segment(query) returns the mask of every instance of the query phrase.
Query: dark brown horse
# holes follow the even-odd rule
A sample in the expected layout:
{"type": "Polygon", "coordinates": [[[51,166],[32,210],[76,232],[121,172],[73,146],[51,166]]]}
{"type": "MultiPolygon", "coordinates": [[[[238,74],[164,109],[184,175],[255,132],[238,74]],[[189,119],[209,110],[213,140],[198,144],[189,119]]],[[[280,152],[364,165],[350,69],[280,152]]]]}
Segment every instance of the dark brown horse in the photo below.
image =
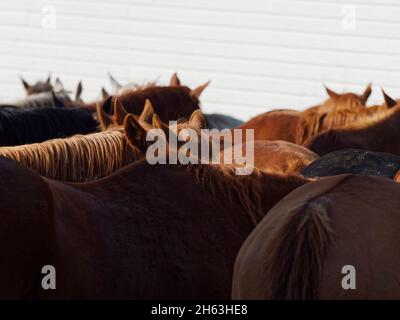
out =
{"type": "Polygon", "coordinates": [[[400,284],[397,278],[400,271],[400,258],[398,252],[400,237],[398,230],[400,222],[400,185],[392,180],[376,177],[352,175],[341,175],[336,177],[323,178],[294,190],[270,210],[267,215],[244,242],[236,259],[234,271],[232,297],[236,299],[400,299],[400,284]],[[350,281],[352,288],[348,287],[350,281]]]}
{"type": "Polygon", "coordinates": [[[304,146],[321,156],[330,152],[342,149],[358,149],[390,153],[400,155],[400,144],[396,142],[400,132],[400,107],[397,106],[386,111],[377,113],[369,117],[363,118],[356,122],[342,128],[328,130],[308,139],[304,144],[304,146]]]}
{"type": "Polygon", "coordinates": [[[1,256],[0,271],[0,298],[62,298],[191,299],[226,299],[230,297],[233,263],[240,246],[254,226],[273,205],[293,189],[305,183],[301,178],[277,176],[254,171],[251,176],[236,176],[234,168],[209,165],[184,166],[178,165],[150,165],[144,160],[136,162],[106,178],[86,184],[67,184],[46,179],[10,160],[2,158],[0,162],[0,195],[2,205],[0,231],[1,256]],[[41,285],[41,270],[46,264],[56,267],[57,290],[42,290],[41,285]],[[21,193],[25,198],[20,201],[21,193]]]}
{"type": "MultiPolygon", "coordinates": [[[[141,114],[146,100],[150,100],[154,108],[155,113],[159,116],[162,121],[167,122],[171,120],[175,120],[189,117],[195,110],[199,109],[199,97],[209,83],[208,82],[191,91],[188,87],[179,85],[172,85],[164,87],[158,86],[153,86],[146,88],[128,92],[118,96],[118,98],[128,112],[136,115],[141,114]]],[[[111,95],[102,103],[102,108],[106,113],[113,114],[113,109],[115,98],[111,95]]]]}

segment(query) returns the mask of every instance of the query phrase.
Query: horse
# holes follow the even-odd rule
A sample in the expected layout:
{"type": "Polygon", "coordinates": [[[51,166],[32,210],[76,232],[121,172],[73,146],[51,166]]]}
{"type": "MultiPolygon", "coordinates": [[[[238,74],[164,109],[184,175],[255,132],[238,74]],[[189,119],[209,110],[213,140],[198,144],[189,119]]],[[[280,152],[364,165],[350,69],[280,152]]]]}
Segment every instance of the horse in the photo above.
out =
{"type": "Polygon", "coordinates": [[[15,101],[8,103],[4,103],[1,105],[12,105],[19,108],[23,109],[46,108],[63,108],[68,103],[71,107],[72,102],[69,96],[66,92],[57,92],[51,91],[49,92],[43,92],[30,95],[23,99],[15,101]]]}
{"type": "MultiPolygon", "coordinates": [[[[163,87],[157,86],[128,92],[118,96],[119,99],[129,113],[136,114],[141,114],[146,99],[151,101],[156,112],[162,121],[167,122],[171,120],[175,120],[188,117],[196,110],[199,109],[199,98],[204,89],[208,86],[209,82],[200,86],[193,90],[191,90],[187,87],[178,85],[163,87]]],[[[102,103],[102,109],[107,113],[112,114],[115,97],[111,96],[102,103]]]]}
{"type": "MultiPolygon", "coordinates": [[[[230,152],[234,160],[233,153],[235,148],[239,148],[242,155],[245,152],[247,143],[253,144],[254,156],[254,167],[265,172],[292,176],[299,175],[301,171],[315,161],[318,157],[316,154],[301,146],[285,141],[278,141],[256,140],[256,141],[238,144],[221,151],[220,156],[222,162],[224,161],[226,152],[230,152]]],[[[236,162],[235,165],[239,165],[236,162]]]]}
{"type": "MultiPolygon", "coordinates": [[[[119,95],[140,89],[144,89],[148,87],[156,86],[157,85],[157,81],[153,81],[140,83],[135,83],[133,82],[123,85],[112,76],[110,72],[107,72],[110,82],[113,88],[113,94],[115,95],[119,95]]],[[[103,86],[102,91],[103,99],[107,99],[106,98],[111,95],[106,91],[104,87],[103,86]]],[[[171,80],[172,82],[172,77],[171,80]]]]}
{"type": "Polygon", "coordinates": [[[306,111],[311,112],[315,112],[324,113],[339,110],[356,110],[360,108],[365,108],[368,99],[372,91],[372,85],[370,82],[367,86],[363,93],[359,95],[354,93],[348,92],[339,94],[334,91],[330,89],[325,85],[324,86],[329,98],[322,103],[318,105],[307,109],[306,111]]]}
{"type": "MultiPolygon", "coordinates": [[[[143,116],[136,117],[128,114],[125,116],[134,117],[126,122],[129,127],[129,131],[123,128],[111,128],[108,130],[85,135],[75,135],[71,137],[48,140],[41,143],[10,147],[0,147],[0,156],[15,160],[26,167],[31,169],[43,176],[51,179],[68,182],[84,182],[96,180],[109,175],[119,169],[144,157],[149,143],[145,140],[147,132],[154,127],[145,121],[143,116]],[[127,141],[125,133],[126,131],[131,134],[131,146],[127,141]]],[[[199,125],[195,114],[188,122],[180,124],[178,130],[185,128],[189,128],[196,129],[199,125]]],[[[157,130],[157,119],[154,122],[157,130]]]]}
{"type": "Polygon", "coordinates": [[[368,175],[385,177],[393,180],[395,176],[400,169],[400,156],[387,153],[375,152],[364,150],[359,150],[351,149],[349,150],[338,150],[325,155],[313,161],[301,170],[302,175],[307,178],[312,178],[338,175],[343,174],[350,174],[368,175]]]}
{"type": "Polygon", "coordinates": [[[39,81],[34,84],[35,85],[31,85],[21,76],[20,78],[23,86],[26,92],[27,96],[39,93],[46,92],[50,92],[54,89],[52,84],[51,83],[51,74],[49,74],[48,78],[44,81],[39,81]]]}
{"type": "Polygon", "coordinates": [[[293,191],[272,208],[243,244],[235,261],[232,290],[232,299],[374,299],[400,299],[400,283],[396,281],[400,266],[398,251],[398,244],[400,240],[398,229],[400,218],[398,211],[400,207],[400,185],[394,181],[379,177],[355,175],[341,175],[320,179],[302,186],[293,191]],[[347,276],[352,269],[354,282],[349,289],[347,276]]]}
{"type": "Polygon", "coordinates": [[[365,108],[365,104],[371,92],[371,85],[368,85],[363,94],[359,95],[352,93],[347,93],[339,94],[326,87],[325,87],[329,97],[324,103],[309,108],[302,112],[289,109],[283,109],[270,111],[259,115],[242,124],[239,128],[246,129],[254,129],[254,140],[282,140],[294,143],[299,141],[298,137],[300,128],[304,125],[302,119],[306,119],[310,116],[318,117],[323,117],[326,113],[337,110],[353,110],[361,108],[365,108]]]}
{"type": "Polygon", "coordinates": [[[300,112],[295,110],[285,109],[279,110],[273,110],[259,115],[242,124],[238,128],[243,130],[248,129],[254,129],[254,140],[282,140],[295,143],[296,139],[296,131],[297,125],[299,118],[300,112]]]}
{"type": "Polygon", "coordinates": [[[400,155],[400,145],[395,142],[397,137],[400,133],[400,105],[396,106],[383,112],[376,113],[371,116],[363,118],[349,125],[336,129],[330,129],[308,139],[303,145],[307,148],[321,156],[334,151],[342,149],[358,149],[390,153],[400,155]]]}
{"type": "Polygon", "coordinates": [[[97,130],[97,123],[93,118],[90,112],[84,109],[58,109],[54,108],[28,109],[10,108],[4,107],[0,109],[0,146],[9,146],[40,142],[53,138],[60,137],[65,137],[80,133],[84,134],[93,132],[97,130]]]}
{"type": "Polygon", "coordinates": [[[365,108],[366,107],[362,107],[351,109],[339,109],[324,113],[317,111],[310,112],[306,111],[300,114],[296,130],[296,143],[301,145],[309,138],[319,133],[329,129],[339,128],[368,117],[372,116],[377,113],[386,111],[386,110],[394,107],[398,103],[390,97],[382,90],[385,99],[385,103],[381,105],[377,105],[365,108]]]}
{"type": "MultiPolygon", "coordinates": [[[[2,205],[0,231],[1,256],[0,271],[0,298],[78,299],[110,298],[117,299],[226,299],[230,296],[233,263],[241,244],[264,214],[285,195],[306,182],[303,178],[268,174],[256,171],[246,176],[237,176],[233,166],[210,165],[151,165],[144,159],[129,165],[109,176],[89,183],[71,184],[47,179],[9,159],[0,158],[0,196],[2,205]],[[41,270],[44,265],[55,266],[57,273],[57,290],[42,290],[40,284],[41,270]],[[20,194],[24,194],[24,201],[19,200],[20,194]]],[[[128,139],[136,134],[127,134],[128,139]]]]}

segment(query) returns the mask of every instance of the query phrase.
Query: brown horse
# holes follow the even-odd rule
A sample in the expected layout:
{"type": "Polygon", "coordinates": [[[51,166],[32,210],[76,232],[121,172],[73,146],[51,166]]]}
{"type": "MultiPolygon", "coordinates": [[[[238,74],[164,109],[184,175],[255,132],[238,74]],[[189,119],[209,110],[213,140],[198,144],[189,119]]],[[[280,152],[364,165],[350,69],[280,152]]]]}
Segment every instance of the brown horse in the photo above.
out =
{"type": "Polygon", "coordinates": [[[108,177],[94,182],[81,184],[68,184],[46,179],[8,159],[0,159],[0,195],[2,205],[0,231],[1,256],[0,271],[0,298],[63,298],[186,299],[227,299],[230,295],[233,264],[240,246],[254,226],[273,205],[289,192],[307,181],[301,178],[273,175],[255,171],[250,176],[235,176],[233,167],[224,167],[217,165],[150,165],[144,160],[136,162],[108,177]],[[42,290],[40,284],[42,275],[41,270],[44,265],[53,265],[57,273],[57,290],[42,290]]]}
{"type": "MultiPolygon", "coordinates": [[[[126,165],[142,158],[149,144],[146,140],[147,131],[153,128],[148,122],[148,114],[152,104],[149,104],[138,118],[127,114],[120,115],[121,109],[116,107],[116,112],[119,117],[130,117],[127,123],[129,127],[128,132],[131,136],[129,141],[134,141],[134,144],[128,144],[124,129],[112,128],[106,131],[85,135],[76,135],[70,138],[49,140],[44,142],[13,147],[0,147],[0,155],[14,160],[48,178],[68,182],[82,182],[94,180],[107,176],[126,165]]],[[[197,110],[187,122],[178,124],[178,131],[184,128],[197,129],[201,128],[201,112],[197,110]]],[[[156,118],[154,122],[156,128],[160,128],[156,118]]]]}
{"type": "Polygon", "coordinates": [[[300,114],[296,130],[296,144],[303,144],[306,140],[320,132],[330,129],[339,128],[369,117],[377,113],[386,111],[396,105],[396,101],[390,97],[382,90],[386,102],[382,105],[377,105],[367,108],[339,109],[324,113],[316,111],[312,112],[306,111],[300,114]]]}
{"type": "Polygon", "coordinates": [[[363,94],[359,95],[352,93],[348,93],[338,94],[327,88],[326,89],[329,96],[329,99],[317,106],[309,108],[305,111],[301,112],[289,109],[281,110],[275,110],[261,114],[238,127],[244,129],[254,129],[254,140],[282,140],[295,143],[299,140],[297,137],[300,124],[299,125],[300,119],[304,119],[311,115],[315,117],[317,113],[322,115],[335,110],[353,110],[366,107],[364,106],[371,92],[371,85],[368,85],[363,94]]]}
{"type": "Polygon", "coordinates": [[[257,116],[251,119],[238,127],[240,129],[254,129],[254,140],[282,140],[290,142],[296,142],[296,132],[297,124],[299,119],[300,111],[291,110],[287,109],[288,110],[275,110],[264,113],[257,116]]]}
{"type": "Polygon", "coordinates": [[[363,93],[360,95],[353,93],[343,93],[339,94],[325,86],[325,89],[329,97],[328,99],[321,104],[310,108],[305,111],[312,112],[317,112],[324,113],[339,110],[356,110],[360,108],[365,108],[368,99],[372,91],[372,86],[370,82],[367,86],[363,93]]]}
{"type": "Polygon", "coordinates": [[[369,117],[365,117],[347,126],[337,129],[328,130],[308,139],[303,145],[320,156],[330,152],[342,149],[358,149],[391,153],[400,155],[400,144],[395,142],[400,133],[400,106],[397,106],[386,111],[377,113],[369,117]]]}
{"type": "MultiPolygon", "coordinates": [[[[159,86],[151,87],[128,92],[118,96],[118,98],[128,112],[136,115],[142,112],[145,100],[149,99],[154,107],[155,113],[159,116],[162,121],[167,122],[171,120],[175,120],[189,117],[195,110],[199,109],[199,98],[204,89],[208,86],[209,82],[200,86],[193,90],[190,90],[187,86],[176,85],[163,87],[159,86]]],[[[110,96],[102,103],[102,108],[106,113],[113,114],[114,97],[110,96]]]]}
{"type": "Polygon", "coordinates": [[[350,175],[341,175],[333,177],[324,178],[296,189],[276,205],[259,224],[243,244],[236,259],[234,271],[232,297],[236,299],[400,299],[400,284],[397,278],[400,271],[400,257],[398,253],[400,217],[398,213],[400,206],[400,185],[391,180],[377,177],[350,175]],[[342,284],[349,284],[345,277],[349,272],[348,266],[354,267],[353,276],[355,288],[346,290],[342,284]]]}
{"type": "MultiPolygon", "coordinates": [[[[277,141],[257,140],[259,141],[249,142],[253,144],[254,156],[254,167],[265,172],[287,175],[299,175],[302,170],[318,158],[318,156],[304,147],[285,141],[277,141]]],[[[219,153],[223,162],[225,152],[233,153],[234,148],[240,148],[243,153],[246,151],[246,143],[238,144],[233,147],[224,150],[219,153]]]]}

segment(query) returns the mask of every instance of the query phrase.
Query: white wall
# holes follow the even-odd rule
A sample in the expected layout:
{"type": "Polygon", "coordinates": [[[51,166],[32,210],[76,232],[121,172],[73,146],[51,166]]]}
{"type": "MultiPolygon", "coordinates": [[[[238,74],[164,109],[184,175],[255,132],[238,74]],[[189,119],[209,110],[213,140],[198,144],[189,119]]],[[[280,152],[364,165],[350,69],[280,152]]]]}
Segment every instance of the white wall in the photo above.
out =
{"type": "Polygon", "coordinates": [[[381,85],[396,98],[400,98],[400,1],[396,0],[215,0],[47,0],[0,0],[0,99],[4,101],[23,96],[24,92],[17,76],[22,74],[30,81],[46,77],[49,71],[63,80],[67,87],[73,88],[81,78],[84,84],[84,98],[89,99],[97,97],[101,86],[109,85],[105,71],[111,71],[121,82],[150,80],[160,77],[160,82],[166,82],[173,72],[177,70],[184,83],[193,86],[211,79],[213,83],[203,96],[203,106],[206,111],[227,113],[244,119],[270,109],[287,107],[300,109],[318,102],[325,98],[322,81],[338,91],[347,90],[361,91],[370,80],[375,84],[372,102],[382,101],[378,90],[381,85]],[[55,30],[51,23],[51,9],[55,8],[55,30]],[[355,9],[355,25],[352,17],[352,9],[355,9]]]}

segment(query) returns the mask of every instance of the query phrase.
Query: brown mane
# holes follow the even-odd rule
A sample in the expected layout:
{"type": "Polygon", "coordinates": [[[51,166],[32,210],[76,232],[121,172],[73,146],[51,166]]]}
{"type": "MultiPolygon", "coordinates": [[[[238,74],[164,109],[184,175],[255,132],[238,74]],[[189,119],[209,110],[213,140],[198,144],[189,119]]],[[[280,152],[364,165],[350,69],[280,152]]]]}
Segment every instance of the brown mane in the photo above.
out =
{"type": "Polygon", "coordinates": [[[72,137],[64,139],[54,139],[41,143],[12,147],[4,147],[0,148],[0,155],[14,160],[48,178],[58,180],[72,182],[81,182],[104,177],[130,163],[140,158],[141,154],[138,150],[133,150],[127,143],[125,135],[122,131],[116,130],[107,131],[86,135],[76,135],[72,137]]]}
{"type": "Polygon", "coordinates": [[[221,196],[226,197],[231,200],[238,199],[240,203],[255,225],[262,219],[265,214],[262,210],[261,201],[262,194],[261,181],[261,172],[256,169],[249,175],[235,175],[235,167],[226,165],[209,165],[202,164],[198,165],[188,165],[187,170],[194,176],[196,181],[206,187],[210,192],[213,197],[217,197],[221,196]]]}
{"type": "Polygon", "coordinates": [[[233,201],[239,200],[241,205],[256,226],[261,220],[271,207],[263,208],[262,197],[276,198],[276,202],[293,189],[307,182],[304,178],[296,176],[265,173],[255,168],[250,175],[239,175],[235,174],[235,165],[197,164],[199,165],[186,165],[187,169],[194,177],[197,182],[205,186],[214,198],[222,195],[233,201]]]}
{"type": "Polygon", "coordinates": [[[394,116],[400,112],[400,107],[398,106],[395,107],[370,114],[366,114],[362,115],[355,121],[349,123],[343,126],[341,129],[360,129],[369,127],[383,122],[394,116]]]}
{"type": "Polygon", "coordinates": [[[357,123],[369,123],[377,120],[372,119],[379,119],[387,117],[387,115],[391,113],[394,108],[388,109],[381,106],[374,106],[376,107],[362,108],[351,110],[338,110],[326,113],[314,112],[305,112],[300,115],[296,130],[296,144],[302,144],[311,137],[325,130],[348,126],[357,123]]]}

